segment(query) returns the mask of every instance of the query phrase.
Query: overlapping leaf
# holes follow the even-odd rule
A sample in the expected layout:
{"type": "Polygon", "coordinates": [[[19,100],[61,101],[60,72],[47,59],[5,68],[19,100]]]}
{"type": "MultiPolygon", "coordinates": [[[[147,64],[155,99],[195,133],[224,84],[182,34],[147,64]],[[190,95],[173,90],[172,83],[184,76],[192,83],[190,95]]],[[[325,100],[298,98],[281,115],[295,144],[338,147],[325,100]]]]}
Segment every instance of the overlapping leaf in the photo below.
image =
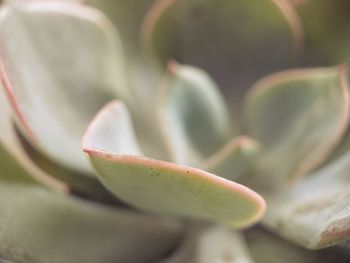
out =
{"type": "Polygon", "coordinates": [[[232,132],[231,122],[223,99],[212,79],[205,72],[193,67],[179,65],[172,61],[168,66],[169,72],[165,79],[161,88],[158,106],[158,112],[160,124],[167,145],[173,161],[177,163],[197,166],[201,162],[215,151],[219,149],[228,139],[230,135],[234,136],[234,132],[232,132]]]}
{"type": "Polygon", "coordinates": [[[118,35],[103,15],[96,11],[80,5],[60,2],[39,2],[35,1],[2,7],[0,20],[1,52],[2,65],[1,70],[1,77],[22,129],[31,142],[42,151],[61,164],[86,172],[91,170],[80,150],[80,139],[87,124],[100,107],[115,94],[128,100],[131,96],[126,89],[124,75],[123,62],[118,35]]]}
{"type": "MultiPolygon", "coordinates": [[[[114,107],[107,106],[96,118],[84,136],[83,149],[88,155],[93,166],[96,170],[99,178],[106,187],[118,197],[132,205],[153,213],[219,221],[236,227],[249,225],[257,221],[262,215],[264,211],[264,201],[258,194],[243,186],[198,169],[134,155],[121,154],[120,150],[125,148],[123,144],[112,143],[104,150],[104,141],[99,139],[104,136],[103,127],[111,128],[113,124],[105,125],[108,119],[112,121],[118,119],[119,114],[114,107]]],[[[114,132],[108,134],[118,137],[126,134],[120,132],[124,125],[114,121],[114,132]]],[[[122,142],[126,145],[130,138],[129,134],[124,138],[108,138],[112,142],[122,142]]],[[[132,145],[135,140],[131,139],[132,145]]]]}
{"type": "Polygon", "coordinates": [[[349,190],[350,182],[349,176],[350,162],[350,152],[342,157],[326,166],[320,170],[315,172],[307,179],[303,182],[288,190],[282,191],[273,195],[267,196],[269,209],[264,221],[269,227],[281,234],[287,239],[309,248],[320,248],[332,245],[337,242],[350,236],[350,213],[349,209],[350,201],[350,194],[349,190]]]}
{"type": "Polygon", "coordinates": [[[181,63],[199,66],[210,73],[221,87],[225,88],[230,95],[234,94],[237,98],[241,98],[244,91],[257,79],[266,74],[287,66],[293,50],[300,48],[302,35],[300,23],[292,7],[287,1],[255,0],[248,1],[244,0],[227,1],[223,0],[162,0],[157,2],[149,12],[143,26],[143,41],[148,49],[164,64],[170,59],[174,59],[181,63]]]}
{"type": "MultiPolygon", "coordinates": [[[[332,151],[346,130],[349,117],[349,94],[346,71],[344,67],[326,68],[288,71],[269,76],[258,82],[248,96],[245,106],[245,115],[249,133],[252,137],[257,139],[262,144],[262,150],[256,166],[256,172],[274,178],[271,182],[267,182],[264,176],[262,180],[266,183],[283,181],[287,178],[295,178],[318,166],[332,151]]],[[[254,179],[259,180],[258,175],[254,179]]]]}

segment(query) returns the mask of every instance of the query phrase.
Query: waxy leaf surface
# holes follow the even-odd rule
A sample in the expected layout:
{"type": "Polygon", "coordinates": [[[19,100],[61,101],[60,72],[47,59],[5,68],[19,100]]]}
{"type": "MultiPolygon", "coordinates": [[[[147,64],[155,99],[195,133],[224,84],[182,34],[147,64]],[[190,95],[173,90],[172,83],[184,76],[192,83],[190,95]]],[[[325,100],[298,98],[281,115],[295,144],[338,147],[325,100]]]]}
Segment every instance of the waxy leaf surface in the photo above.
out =
{"type": "Polygon", "coordinates": [[[10,184],[0,181],[0,208],[1,212],[0,223],[0,262],[3,258],[22,263],[73,262],[98,263],[123,262],[152,262],[173,247],[179,239],[181,232],[181,225],[173,221],[169,221],[118,210],[62,196],[48,191],[38,186],[32,186],[16,184],[10,184]]]}
{"type": "Polygon", "coordinates": [[[161,0],[156,2],[148,14],[143,25],[142,38],[146,47],[164,64],[171,58],[181,63],[197,66],[207,71],[228,93],[240,99],[247,89],[255,80],[267,74],[287,66],[290,62],[291,54],[300,47],[302,36],[300,22],[292,7],[287,1],[257,0],[237,0],[233,1],[221,0],[161,0]],[[273,56],[270,55],[273,49],[273,56]]]}
{"type": "Polygon", "coordinates": [[[244,174],[247,169],[256,156],[259,150],[259,146],[258,143],[248,137],[244,136],[240,136],[232,140],[212,155],[201,164],[200,168],[206,171],[208,171],[230,180],[235,180],[244,174]]]}
{"type": "Polygon", "coordinates": [[[117,33],[105,17],[97,11],[77,4],[60,2],[47,2],[35,1],[16,4],[2,7],[0,18],[1,72],[1,78],[15,111],[22,130],[33,144],[56,161],[66,166],[86,172],[91,171],[88,163],[80,150],[80,140],[87,125],[92,117],[110,98],[116,95],[128,99],[129,95],[125,86],[123,64],[123,58],[117,33]]]}
{"type": "Polygon", "coordinates": [[[343,66],[335,68],[324,68],[287,71],[271,75],[258,82],[248,95],[245,105],[245,115],[248,128],[248,134],[261,143],[262,149],[257,162],[256,173],[264,175],[262,180],[267,181],[264,176],[272,176],[274,182],[298,177],[318,166],[332,151],[344,133],[349,119],[349,93],[347,79],[347,73],[343,66]]]}
{"type": "Polygon", "coordinates": [[[234,227],[240,227],[252,224],[259,220],[263,213],[265,208],[264,201],[260,196],[251,190],[245,187],[201,170],[138,156],[122,155],[114,155],[97,149],[85,148],[84,150],[89,156],[92,164],[96,170],[100,179],[107,189],[108,189],[118,197],[132,205],[150,212],[167,215],[213,220],[225,223],[234,227]]]}
{"type": "Polygon", "coordinates": [[[204,159],[220,148],[227,141],[231,131],[231,124],[224,100],[212,79],[204,72],[194,67],[177,65],[174,61],[168,64],[168,74],[164,80],[159,94],[158,111],[160,125],[171,156],[173,161],[177,163],[197,166],[204,159]]]}
{"type": "Polygon", "coordinates": [[[350,202],[350,181],[349,177],[350,161],[350,153],[347,154],[310,175],[306,180],[288,190],[281,191],[272,195],[265,195],[269,206],[264,222],[267,226],[286,238],[300,245],[310,248],[321,248],[332,245],[350,236],[350,212],[349,208],[350,202]]]}

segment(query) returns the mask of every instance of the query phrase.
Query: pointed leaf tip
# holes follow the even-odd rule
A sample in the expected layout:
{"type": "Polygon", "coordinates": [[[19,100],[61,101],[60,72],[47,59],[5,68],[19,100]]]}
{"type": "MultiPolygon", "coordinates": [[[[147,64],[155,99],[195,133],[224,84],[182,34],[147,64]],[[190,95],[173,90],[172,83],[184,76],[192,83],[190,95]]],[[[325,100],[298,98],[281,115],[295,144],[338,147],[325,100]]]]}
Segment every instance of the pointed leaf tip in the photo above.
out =
{"type": "Polygon", "coordinates": [[[128,111],[124,103],[120,101],[114,100],[107,104],[93,119],[83,137],[82,144],[83,150],[89,153],[88,149],[102,149],[109,152],[117,154],[117,153],[135,155],[142,155],[141,151],[136,140],[130,116],[128,111]]]}
{"type": "Polygon", "coordinates": [[[257,222],[262,216],[265,210],[265,203],[263,198],[249,188],[195,168],[188,167],[138,156],[122,155],[115,155],[100,150],[92,149],[84,149],[89,156],[92,164],[98,173],[98,177],[106,187],[108,189],[117,196],[127,202],[137,207],[151,212],[168,215],[174,215],[184,217],[191,217],[217,221],[228,224],[234,227],[244,227],[257,222]]]}

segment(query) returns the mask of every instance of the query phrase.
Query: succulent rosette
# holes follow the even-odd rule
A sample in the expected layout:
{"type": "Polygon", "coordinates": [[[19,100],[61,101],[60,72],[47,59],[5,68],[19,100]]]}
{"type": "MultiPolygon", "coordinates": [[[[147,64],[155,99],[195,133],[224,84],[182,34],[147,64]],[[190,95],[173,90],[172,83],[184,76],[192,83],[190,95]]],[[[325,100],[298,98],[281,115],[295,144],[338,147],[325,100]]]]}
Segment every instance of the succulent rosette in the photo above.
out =
{"type": "Polygon", "coordinates": [[[344,240],[350,235],[349,182],[350,153],[348,133],[349,105],[347,38],[338,32],[347,32],[345,1],[223,0],[139,0],[119,1],[95,0],[79,1],[10,0],[1,2],[0,13],[0,206],[0,262],[31,263],[78,263],[147,262],[172,263],[196,262],[200,263],[223,262],[346,262],[349,257],[344,240]],[[328,23],[340,13],[338,23],[328,23]]]}

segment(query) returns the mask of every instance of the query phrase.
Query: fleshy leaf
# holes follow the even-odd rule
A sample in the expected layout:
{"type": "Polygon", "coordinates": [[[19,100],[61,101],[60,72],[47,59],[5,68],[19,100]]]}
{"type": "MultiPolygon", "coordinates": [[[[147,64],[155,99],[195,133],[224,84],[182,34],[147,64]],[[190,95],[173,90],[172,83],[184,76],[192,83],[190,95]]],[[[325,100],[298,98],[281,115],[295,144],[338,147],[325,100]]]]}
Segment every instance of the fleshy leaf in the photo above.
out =
{"type": "Polygon", "coordinates": [[[0,223],[0,258],[22,263],[73,262],[96,263],[125,262],[152,262],[173,247],[179,240],[181,232],[181,225],[173,221],[156,218],[124,211],[120,211],[75,199],[66,197],[52,193],[39,187],[11,184],[0,182],[0,208],[1,212],[0,223]]]}
{"type": "Polygon", "coordinates": [[[220,226],[194,226],[192,225],[183,242],[176,252],[168,259],[160,262],[163,263],[181,263],[185,262],[208,263],[218,262],[233,263],[253,263],[253,262],[245,245],[245,241],[240,234],[234,231],[226,229],[220,226]]]}
{"type": "Polygon", "coordinates": [[[11,171],[7,169],[16,169],[16,171],[4,174],[9,180],[13,181],[15,178],[21,181],[31,181],[30,178],[35,179],[34,181],[39,182],[53,190],[61,192],[67,192],[69,188],[65,184],[53,178],[47,173],[41,169],[31,161],[29,156],[27,155],[20,142],[13,124],[11,108],[5,94],[5,92],[0,85],[0,139],[1,171],[5,173],[11,171]]]}
{"type": "Polygon", "coordinates": [[[138,156],[120,155],[114,155],[100,150],[89,148],[84,148],[84,150],[89,156],[92,164],[96,170],[100,179],[107,189],[108,189],[118,197],[132,205],[150,212],[161,214],[214,220],[228,224],[234,227],[241,227],[249,225],[259,220],[263,213],[265,208],[264,201],[260,196],[248,188],[198,169],[188,167],[138,156]]]}
{"type": "Polygon", "coordinates": [[[252,160],[256,155],[259,149],[258,143],[253,140],[245,136],[241,136],[232,140],[202,163],[201,169],[208,171],[230,180],[235,180],[241,176],[245,171],[248,167],[252,160]]]}
{"type": "Polygon", "coordinates": [[[349,175],[350,163],[350,152],[334,162],[315,172],[303,182],[288,190],[282,191],[273,195],[266,195],[269,209],[264,221],[267,226],[286,238],[300,245],[310,248],[320,248],[332,245],[341,240],[350,236],[350,212],[349,208],[350,200],[350,193],[349,189],[350,181],[349,175]]]}
{"type": "Polygon", "coordinates": [[[96,116],[89,126],[87,131],[84,136],[83,141],[84,147],[91,148],[103,149],[114,154],[119,154],[142,155],[134,134],[131,120],[126,106],[120,101],[112,101],[103,108],[96,116]]]}
{"type": "MultiPolygon", "coordinates": [[[[304,174],[319,165],[329,154],[334,148],[344,133],[349,119],[349,94],[346,71],[343,66],[335,68],[325,68],[298,70],[294,70],[273,74],[259,81],[248,95],[245,105],[245,115],[248,128],[248,134],[259,141],[262,146],[261,156],[257,160],[256,172],[268,176],[272,176],[274,182],[283,181],[287,178],[295,178],[304,174]]],[[[270,181],[264,177],[261,179],[270,184],[270,181]]]]}
{"type": "Polygon", "coordinates": [[[127,100],[129,96],[123,80],[123,58],[117,33],[105,17],[97,11],[91,9],[78,4],[58,2],[38,2],[34,1],[2,7],[0,18],[1,56],[2,60],[1,77],[23,131],[33,144],[58,162],[81,171],[92,171],[80,149],[80,141],[84,131],[92,116],[109,100],[117,94],[127,100]]]}
{"type": "Polygon", "coordinates": [[[249,250],[255,262],[258,263],[299,263],[348,263],[350,254],[348,249],[340,247],[335,247],[314,251],[297,246],[286,240],[278,237],[270,232],[261,228],[256,227],[245,232],[249,250]]]}
{"type": "Polygon", "coordinates": [[[220,148],[228,139],[231,129],[229,116],[224,101],[215,84],[209,76],[204,72],[194,67],[177,65],[174,61],[168,64],[169,72],[162,86],[158,106],[159,120],[164,137],[173,161],[182,164],[197,165],[204,159],[220,148]]]}
{"type": "Polygon", "coordinates": [[[146,17],[142,32],[142,40],[146,47],[164,64],[170,59],[174,59],[180,63],[193,65],[204,69],[229,93],[236,98],[241,98],[247,88],[257,79],[267,74],[285,67],[290,64],[291,53],[300,48],[302,40],[302,31],[299,19],[291,5],[286,1],[260,0],[237,0],[233,1],[203,0],[161,0],[156,2],[146,17]],[[273,49],[273,56],[270,55],[273,49]]]}
{"type": "Polygon", "coordinates": [[[159,139],[161,135],[159,129],[154,129],[158,124],[154,109],[156,93],[162,76],[163,70],[156,66],[149,60],[147,55],[139,46],[139,35],[140,25],[145,14],[155,0],[112,0],[85,0],[86,4],[91,5],[99,9],[110,18],[120,33],[127,59],[126,64],[127,69],[126,71],[130,84],[128,87],[133,95],[133,103],[128,103],[128,108],[134,121],[136,135],[139,143],[142,149],[147,156],[157,159],[164,159],[168,160],[167,152],[161,140],[159,139]]]}
{"type": "Polygon", "coordinates": [[[245,245],[244,239],[242,237],[239,233],[231,231],[222,227],[213,227],[205,232],[201,237],[199,241],[198,262],[204,263],[221,262],[219,261],[230,263],[254,263],[250,256],[248,250],[245,245]]]}

